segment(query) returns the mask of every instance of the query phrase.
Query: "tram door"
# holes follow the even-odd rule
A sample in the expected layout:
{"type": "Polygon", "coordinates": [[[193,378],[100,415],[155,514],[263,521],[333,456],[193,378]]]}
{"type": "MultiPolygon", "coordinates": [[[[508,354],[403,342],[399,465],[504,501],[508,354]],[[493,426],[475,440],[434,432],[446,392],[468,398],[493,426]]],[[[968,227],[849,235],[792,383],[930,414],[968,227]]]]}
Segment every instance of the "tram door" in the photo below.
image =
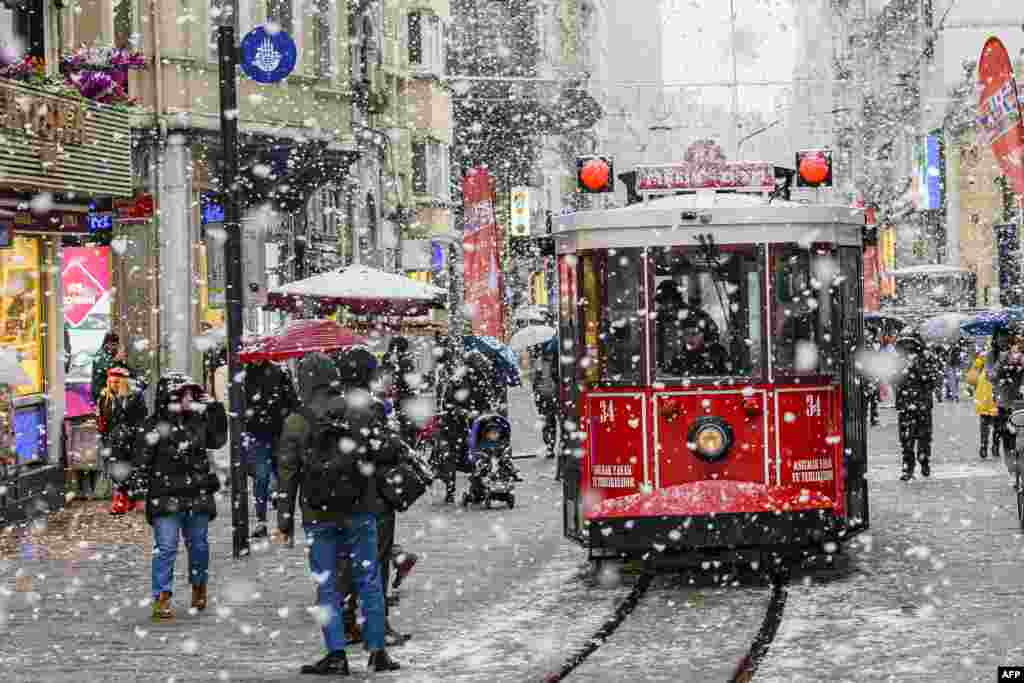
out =
{"type": "Polygon", "coordinates": [[[646,250],[638,247],[615,249],[596,249],[559,257],[562,356],[562,396],[567,415],[578,420],[565,469],[565,528],[569,537],[582,537],[583,503],[580,491],[586,492],[588,506],[605,500],[638,493],[650,480],[652,468],[644,367],[646,358],[646,250]],[[572,340],[571,348],[565,348],[566,340],[572,340]]]}
{"type": "Polygon", "coordinates": [[[840,293],[842,312],[843,355],[844,457],[846,480],[846,510],[850,525],[855,529],[867,528],[869,524],[868,489],[866,478],[867,465],[865,400],[861,385],[862,380],[857,371],[855,354],[864,345],[863,324],[863,257],[861,247],[840,247],[839,252],[840,268],[843,276],[840,293]]]}

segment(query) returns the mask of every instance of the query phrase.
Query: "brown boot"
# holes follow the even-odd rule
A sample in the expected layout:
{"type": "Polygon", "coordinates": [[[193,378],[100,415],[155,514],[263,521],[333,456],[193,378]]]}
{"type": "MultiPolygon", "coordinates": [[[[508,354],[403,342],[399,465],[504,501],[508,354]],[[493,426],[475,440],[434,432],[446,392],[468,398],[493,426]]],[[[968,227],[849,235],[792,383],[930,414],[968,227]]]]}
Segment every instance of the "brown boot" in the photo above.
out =
{"type": "Polygon", "coordinates": [[[162,592],[157,600],[153,602],[152,615],[153,620],[160,621],[166,621],[175,619],[175,614],[171,605],[172,595],[170,592],[162,592]]]}
{"type": "Polygon", "coordinates": [[[191,607],[198,611],[202,611],[206,609],[208,601],[207,598],[207,586],[204,584],[200,585],[192,585],[192,598],[191,607]]]}

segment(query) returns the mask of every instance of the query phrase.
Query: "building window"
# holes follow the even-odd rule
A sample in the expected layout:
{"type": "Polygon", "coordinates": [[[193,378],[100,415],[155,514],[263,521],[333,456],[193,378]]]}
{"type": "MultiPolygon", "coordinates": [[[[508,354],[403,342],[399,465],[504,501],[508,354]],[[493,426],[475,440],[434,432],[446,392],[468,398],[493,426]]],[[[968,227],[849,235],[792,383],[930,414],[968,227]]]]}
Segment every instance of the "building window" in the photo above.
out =
{"type": "Polygon", "coordinates": [[[293,8],[291,0],[268,0],[267,5],[267,16],[268,22],[274,22],[281,30],[290,35],[294,35],[293,26],[293,8]]]}
{"type": "Polygon", "coordinates": [[[359,70],[358,75],[360,81],[367,82],[371,81],[371,74],[370,70],[374,60],[374,53],[375,43],[373,22],[369,16],[364,16],[362,23],[362,30],[359,43],[358,54],[358,66],[359,70]]]}
{"type": "Polygon", "coordinates": [[[331,78],[334,74],[331,17],[329,0],[314,0],[314,11],[312,17],[314,46],[315,44],[318,73],[323,78],[331,78]]]}
{"type": "Polygon", "coordinates": [[[446,145],[430,140],[423,140],[412,143],[413,163],[413,192],[420,195],[429,195],[434,201],[448,201],[450,197],[448,186],[449,164],[449,158],[448,149],[446,145]]]}
{"type": "Polygon", "coordinates": [[[411,12],[408,16],[408,54],[409,62],[417,71],[437,76],[443,75],[445,54],[444,45],[444,27],[439,17],[430,13],[422,12],[411,12]]]}
{"type": "Polygon", "coordinates": [[[132,48],[136,47],[137,37],[133,31],[133,9],[132,4],[133,0],[121,0],[114,5],[114,41],[115,47],[123,49],[132,48]]]}

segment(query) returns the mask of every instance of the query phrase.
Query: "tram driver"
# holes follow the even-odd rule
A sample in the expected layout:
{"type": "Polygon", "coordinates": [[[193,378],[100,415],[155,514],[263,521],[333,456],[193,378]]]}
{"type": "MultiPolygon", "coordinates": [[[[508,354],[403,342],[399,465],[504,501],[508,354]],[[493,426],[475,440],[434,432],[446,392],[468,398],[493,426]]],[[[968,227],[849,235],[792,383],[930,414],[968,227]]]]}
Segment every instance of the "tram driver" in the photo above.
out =
{"type": "Polygon", "coordinates": [[[719,376],[729,374],[729,360],[727,351],[719,340],[718,326],[707,312],[685,303],[677,283],[672,280],[665,280],[658,287],[656,298],[658,316],[657,331],[660,369],[670,375],[684,377],[719,376]]]}

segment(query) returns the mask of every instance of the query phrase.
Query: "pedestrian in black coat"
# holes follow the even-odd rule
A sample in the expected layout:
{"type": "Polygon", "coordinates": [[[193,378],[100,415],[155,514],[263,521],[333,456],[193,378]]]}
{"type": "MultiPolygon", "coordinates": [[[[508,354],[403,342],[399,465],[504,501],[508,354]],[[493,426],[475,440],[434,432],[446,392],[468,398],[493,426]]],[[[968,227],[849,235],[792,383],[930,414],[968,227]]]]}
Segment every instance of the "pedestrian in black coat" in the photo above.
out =
{"type": "Polygon", "coordinates": [[[109,370],[108,386],[101,394],[97,408],[101,418],[100,423],[103,427],[102,439],[107,465],[106,470],[109,474],[113,487],[111,514],[116,515],[127,513],[131,509],[130,492],[133,487],[132,479],[136,445],[144,428],[148,413],[141,384],[130,377],[130,371],[122,365],[116,365],[109,370]]]}
{"type": "Polygon", "coordinates": [[[220,480],[210,466],[208,450],[220,448],[227,439],[227,416],[222,404],[205,396],[200,385],[181,373],[169,373],[160,379],[157,386],[154,415],[148,420],[138,443],[136,465],[140,481],[146,490],[146,517],[154,532],[154,542],[152,586],[154,620],[174,619],[171,603],[174,582],[173,575],[179,536],[184,536],[189,556],[192,608],[202,611],[207,605],[207,581],[209,560],[208,525],[218,514],[214,494],[220,489],[220,480]]]}
{"type": "Polygon", "coordinates": [[[942,364],[917,336],[906,336],[896,341],[896,348],[904,360],[904,368],[895,379],[896,389],[896,404],[902,453],[902,471],[901,480],[908,481],[914,477],[915,462],[920,463],[922,476],[930,476],[930,460],[933,431],[932,416],[935,392],[942,382],[942,364]]]}
{"type": "Polygon", "coordinates": [[[264,538],[269,535],[267,520],[268,505],[271,498],[271,482],[277,471],[276,450],[281,437],[285,419],[294,409],[298,402],[290,374],[283,367],[268,361],[258,361],[246,365],[244,381],[246,407],[241,447],[243,460],[253,480],[254,504],[257,522],[253,537],[264,538]]]}
{"type": "Polygon", "coordinates": [[[439,476],[446,484],[446,503],[453,503],[456,486],[456,473],[460,466],[465,467],[468,444],[468,433],[473,420],[483,414],[493,412],[498,401],[496,373],[488,360],[478,350],[466,355],[465,365],[457,370],[447,385],[442,405],[441,450],[446,455],[439,476]]]}
{"type": "Polygon", "coordinates": [[[1016,486],[1017,465],[1016,460],[1016,431],[1009,422],[1009,418],[1015,406],[1021,399],[1021,387],[1024,382],[1024,330],[1018,324],[1011,329],[999,329],[993,335],[993,343],[986,362],[985,372],[992,387],[993,397],[997,406],[997,413],[995,427],[1001,438],[1004,460],[1012,486],[1016,486]]]}

